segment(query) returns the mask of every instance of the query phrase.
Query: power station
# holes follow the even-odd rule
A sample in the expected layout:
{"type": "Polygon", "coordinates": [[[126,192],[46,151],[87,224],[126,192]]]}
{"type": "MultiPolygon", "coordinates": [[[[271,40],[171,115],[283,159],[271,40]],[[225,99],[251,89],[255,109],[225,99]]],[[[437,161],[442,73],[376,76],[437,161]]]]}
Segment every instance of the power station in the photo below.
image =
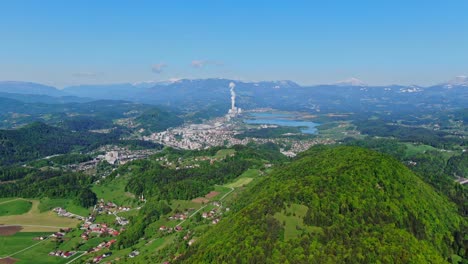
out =
{"type": "Polygon", "coordinates": [[[230,82],[229,85],[231,96],[231,107],[229,110],[227,115],[226,116],[228,120],[235,117],[240,114],[241,114],[242,111],[241,108],[236,107],[236,99],[235,86],[236,86],[234,82],[230,82]]]}

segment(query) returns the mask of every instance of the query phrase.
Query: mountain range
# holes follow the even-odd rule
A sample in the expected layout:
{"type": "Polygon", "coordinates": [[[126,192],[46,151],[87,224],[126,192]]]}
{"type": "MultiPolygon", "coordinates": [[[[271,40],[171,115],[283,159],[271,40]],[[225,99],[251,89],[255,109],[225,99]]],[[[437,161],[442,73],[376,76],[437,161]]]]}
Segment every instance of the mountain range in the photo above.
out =
{"type": "Polygon", "coordinates": [[[236,100],[237,106],[246,109],[269,107],[278,109],[322,112],[347,111],[351,112],[364,111],[413,111],[417,108],[432,109],[447,109],[465,107],[468,99],[468,78],[464,76],[459,76],[448,82],[428,87],[399,85],[379,86],[369,86],[360,80],[353,78],[333,84],[309,86],[303,86],[291,81],[273,81],[247,82],[225,79],[183,79],[164,82],[129,83],[98,85],[83,85],[66,87],[60,90],[50,86],[26,82],[0,82],[0,97],[6,97],[22,101],[49,102],[82,102],[99,99],[132,101],[142,103],[161,105],[190,111],[202,108],[210,109],[214,107],[224,113],[230,106],[230,93],[229,86],[231,82],[235,84],[236,100]]]}

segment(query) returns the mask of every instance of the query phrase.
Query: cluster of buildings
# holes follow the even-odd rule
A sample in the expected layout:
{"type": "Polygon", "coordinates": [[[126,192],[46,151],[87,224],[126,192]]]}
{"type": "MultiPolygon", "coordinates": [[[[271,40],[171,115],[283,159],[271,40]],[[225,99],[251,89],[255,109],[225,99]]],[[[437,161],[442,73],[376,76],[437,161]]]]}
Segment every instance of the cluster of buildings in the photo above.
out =
{"type": "Polygon", "coordinates": [[[143,140],[151,141],[176,148],[187,149],[203,149],[215,146],[220,146],[224,145],[232,139],[235,133],[234,126],[231,124],[225,122],[224,118],[217,118],[202,124],[189,124],[157,133],[154,133],[149,136],[143,137],[143,140]]]}
{"type": "Polygon", "coordinates": [[[191,238],[192,236],[192,232],[190,231],[188,231],[186,235],[183,238],[183,240],[188,241],[187,243],[189,246],[193,245],[193,244],[196,240],[195,238],[191,238]]]}
{"type": "Polygon", "coordinates": [[[107,252],[103,254],[95,257],[92,262],[94,263],[98,263],[104,258],[108,257],[112,255],[112,252],[107,252]]]}
{"type": "MultiPolygon", "coordinates": [[[[116,223],[123,226],[129,224],[129,223],[128,219],[124,218],[117,215],[118,212],[126,212],[131,210],[131,208],[127,206],[119,206],[111,201],[107,202],[105,202],[102,198],[94,208],[93,213],[102,214],[113,214],[116,218],[116,223]]],[[[89,221],[87,222],[91,223],[94,221],[89,221]]],[[[143,196],[140,198],[144,200],[143,196]]]]}
{"type": "Polygon", "coordinates": [[[159,231],[165,233],[165,234],[169,234],[173,232],[174,231],[178,232],[183,230],[183,227],[179,225],[175,226],[174,228],[166,226],[165,227],[164,225],[159,228],[159,231]]]}
{"type": "Polygon", "coordinates": [[[109,146],[105,146],[97,150],[105,153],[104,155],[100,155],[95,159],[102,160],[106,160],[109,164],[116,165],[118,164],[121,165],[134,160],[147,158],[149,156],[155,154],[158,150],[153,149],[131,150],[125,147],[109,146]]]}
{"type": "Polygon", "coordinates": [[[69,212],[63,208],[59,207],[57,207],[52,210],[57,213],[58,216],[73,218],[80,220],[85,220],[85,217],[74,214],[70,212],[69,212]]]}
{"type": "MultiPolygon", "coordinates": [[[[291,148],[283,153],[288,156],[294,156],[298,153],[307,149],[316,144],[328,144],[322,140],[304,140],[283,138],[279,139],[271,138],[247,138],[239,139],[234,136],[241,133],[243,125],[240,124],[239,116],[243,111],[236,106],[236,94],[234,89],[236,85],[230,82],[229,86],[231,94],[231,106],[226,116],[209,120],[202,124],[187,124],[180,127],[174,128],[161,132],[142,137],[143,140],[151,141],[175,148],[194,150],[195,149],[206,149],[211,147],[220,146],[245,145],[250,142],[263,143],[271,142],[276,143],[287,141],[291,148]]],[[[257,109],[257,111],[264,111],[264,109],[257,109]]],[[[254,113],[256,110],[252,110],[254,113]]]]}
{"type": "Polygon", "coordinates": [[[60,240],[64,237],[66,232],[56,232],[51,235],[50,236],[50,237],[60,240]]]}
{"type": "Polygon", "coordinates": [[[85,231],[81,234],[81,238],[85,240],[88,240],[91,235],[93,233],[99,236],[103,235],[118,236],[122,230],[122,229],[119,231],[115,229],[108,226],[107,224],[103,223],[100,224],[96,223],[92,224],[84,223],[80,228],[80,229],[85,231]]]}
{"type": "Polygon", "coordinates": [[[78,252],[74,251],[64,251],[58,250],[56,251],[52,251],[47,255],[52,256],[60,257],[67,258],[68,258],[76,254],[78,252]]]}
{"type": "Polygon", "coordinates": [[[130,207],[126,206],[119,206],[116,204],[110,201],[109,202],[105,202],[102,198],[95,207],[94,210],[96,212],[99,214],[112,214],[115,212],[124,212],[129,211],[132,209],[130,207]]]}
{"type": "Polygon", "coordinates": [[[313,146],[322,144],[325,145],[332,144],[336,143],[336,141],[332,139],[313,139],[309,140],[290,140],[291,147],[289,151],[290,151],[296,154],[307,150],[313,146]]]}
{"type": "MultiPolygon", "coordinates": [[[[207,212],[203,212],[201,216],[203,218],[211,221],[211,224],[215,224],[219,223],[222,213],[222,208],[223,208],[220,202],[216,201],[212,202],[212,203],[215,207],[211,209],[211,210],[207,212]]],[[[225,208],[226,211],[229,211],[229,208],[225,208]]]]}
{"type": "Polygon", "coordinates": [[[117,230],[111,227],[106,223],[94,223],[96,219],[96,215],[101,214],[110,214],[116,217],[116,223],[120,225],[126,225],[130,222],[122,217],[120,217],[115,213],[120,212],[130,211],[131,207],[119,206],[111,201],[105,202],[102,198],[95,206],[91,215],[83,219],[84,221],[80,228],[83,232],[81,235],[81,239],[88,240],[92,235],[101,236],[105,235],[117,237],[124,229],[117,230]]]}
{"type": "Polygon", "coordinates": [[[186,211],[182,213],[177,213],[169,217],[169,220],[184,220],[188,218],[189,211],[188,213],[188,211],[186,211]]]}
{"type": "Polygon", "coordinates": [[[111,239],[113,240],[107,241],[102,242],[95,247],[90,248],[86,253],[92,253],[97,252],[103,249],[107,248],[107,249],[111,247],[113,244],[117,242],[115,239],[111,239]]]}
{"type": "Polygon", "coordinates": [[[104,154],[99,155],[92,160],[76,164],[68,165],[68,168],[78,171],[85,171],[96,168],[97,165],[104,160],[113,165],[124,164],[130,161],[147,158],[149,156],[154,154],[159,150],[151,149],[135,150],[131,150],[125,147],[120,147],[112,145],[108,145],[100,148],[96,151],[104,153],[104,154]]]}
{"type": "Polygon", "coordinates": [[[330,144],[335,142],[330,139],[307,139],[283,138],[261,138],[247,137],[241,139],[234,137],[242,132],[241,125],[231,121],[227,122],[225,118],[215,118],[203,124],[187,124],[180,127],[169,129],[165,131],[152,134],[141,139],[150,141],[176,148],[192,150],[199,149],[207,149],[211,147],[221,146],[246,145],[251,142],[262,144],[270,142],[277,144],[291,146],[289,150],[282,153],[288,156],[294,156],[298,153],[306,150],[312,146],[318,144],[330,144]]]}

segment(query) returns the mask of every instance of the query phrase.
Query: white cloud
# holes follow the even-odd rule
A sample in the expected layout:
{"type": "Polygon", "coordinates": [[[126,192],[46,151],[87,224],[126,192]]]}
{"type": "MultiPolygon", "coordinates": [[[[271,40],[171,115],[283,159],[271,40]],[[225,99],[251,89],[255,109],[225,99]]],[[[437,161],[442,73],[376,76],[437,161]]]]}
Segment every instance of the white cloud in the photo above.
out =
{"type": "Polygon", "coordinates": [[[152,67],[152,71],[153,73],[157,73],[158,74],[162,72],[164,68],[168,66],[167,64],[163,63],[156,63],[158,64],[153,64],[152,67]]]}
{"type": "Polygon", "coordinates": [[[224,64],[221,62],[206,60],[194,60],[191,62],[191,66],[195,68],[200,68],[204,67],[208,65],[221,66],[224,64]]]}
{"type": "Polygon", "coordinates": [[[195,68],[199,68],[203,67],[206,63],[206,61],[200,60],[194,60],[191,62],[191,66],[195,68]]]}

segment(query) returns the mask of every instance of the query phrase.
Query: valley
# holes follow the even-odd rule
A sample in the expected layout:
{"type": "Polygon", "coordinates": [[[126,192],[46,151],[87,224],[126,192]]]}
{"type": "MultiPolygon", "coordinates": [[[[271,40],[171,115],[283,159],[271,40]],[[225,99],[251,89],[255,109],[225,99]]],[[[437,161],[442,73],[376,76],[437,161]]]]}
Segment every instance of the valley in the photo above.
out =
{"type": "Polygon", "coordinates": [[[206,1],[34,1],[2,0],[0,6],[0,264],[406,264],[468,264],[468,34],[468,0],[438,1],[206,1]]]}
{"type": "Polygon", "coordinates": [[[464,258],[466,241],[461,236],[466,230],[467,202],[468,192],[463,180],[468,177],[467,166],[465,111],[458,108],[436,112],[429,110],[411,113],[391,110],[346,111],[281,107],[238,108],[236,103],[243,103],[243,84],[229,85],[238,92],[231,100],[231,108],[217,114],[194,118],[205,106],[194,109],[189,105],[182,109],[171,109],[134,102],[108,101],[90,101],[74,103],[72,108],[65,102],[54,105],[43,104],[41,111],[26,107],[29,118],[19,122],[20,113],[3,117],[7,129],[1,130],[0,209],[0,261],[20,263],[134,263],[174,263],[227,262],[246,258],[259,262],[340,262],[333,256],[342,255],[351,262],[372,262],[379,260],[389,263],[431,259],[436,263],[464,258]],[[412,202],[420,197],[427,199],[426,212],[412,202]],[[66,109],[66,114],[56,114],[53,109],[66,109]],[[379,250],[367,249],[368,244],[378,245],[379,250]],[[397,197],[407,197],[399,205],[397,197]]]}

